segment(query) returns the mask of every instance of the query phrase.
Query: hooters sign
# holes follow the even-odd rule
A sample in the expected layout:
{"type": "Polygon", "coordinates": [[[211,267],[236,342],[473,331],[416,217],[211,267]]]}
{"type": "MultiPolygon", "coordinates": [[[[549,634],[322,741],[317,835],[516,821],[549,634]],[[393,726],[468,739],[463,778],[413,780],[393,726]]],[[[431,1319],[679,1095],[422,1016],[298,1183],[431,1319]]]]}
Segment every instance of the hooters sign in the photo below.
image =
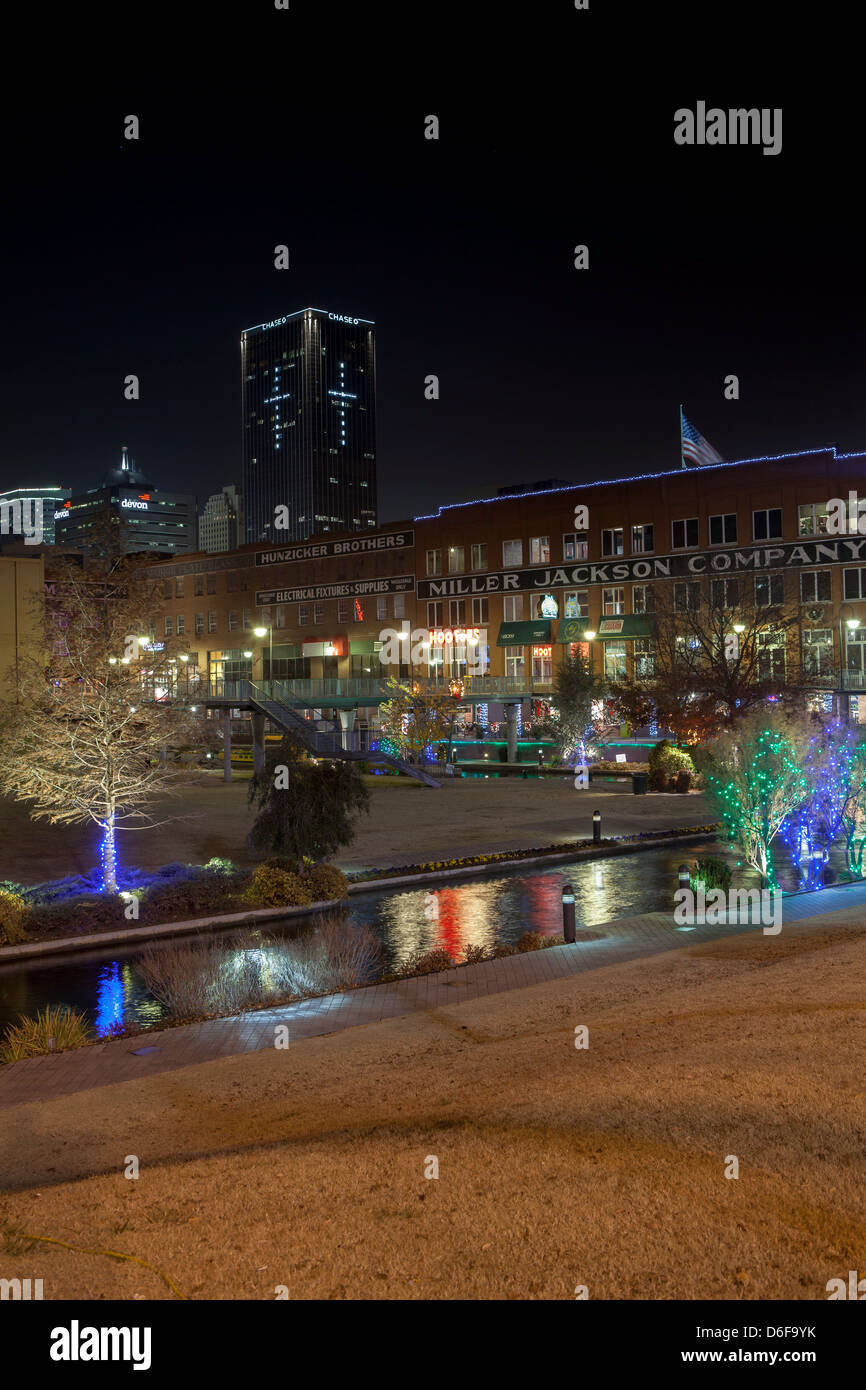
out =
{"type": "Polygon", "coordinates": [[[428,638],[430,646],[463,645],[475,645],[479,642],[481,630],[479,627],[465,629],[461,628],[433,629],[429,630],[428,638]]]}

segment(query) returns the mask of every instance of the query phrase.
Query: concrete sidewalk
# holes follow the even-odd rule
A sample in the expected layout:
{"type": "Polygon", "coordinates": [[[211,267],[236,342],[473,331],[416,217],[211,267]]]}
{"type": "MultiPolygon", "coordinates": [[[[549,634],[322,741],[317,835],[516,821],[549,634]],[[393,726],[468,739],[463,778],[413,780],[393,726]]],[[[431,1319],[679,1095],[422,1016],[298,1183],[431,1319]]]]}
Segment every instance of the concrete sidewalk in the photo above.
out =
{"type": "MultiPolygon", "coordinates": [[[[60,1096],[168,1071],[217,1058],[274,1046],[277,1026],[288,1025],[290,1046],[299,1040],[542,983],[723,937],[733,932],[761,932],[761,926],[712,924],[676,929],[671,913],[652,913],[599,925],[574,945],[560,946],[392,983],[373,985],[343,993],[237,1016],[144,1033],[133,1038],[111,1040],[55,1056],[40,1057],[0,1067],[0,1108],[60,1096]]],[[[866,884],[792,897],[784,900],[783,925],[809,930],[866,919],[866,884]]]]}

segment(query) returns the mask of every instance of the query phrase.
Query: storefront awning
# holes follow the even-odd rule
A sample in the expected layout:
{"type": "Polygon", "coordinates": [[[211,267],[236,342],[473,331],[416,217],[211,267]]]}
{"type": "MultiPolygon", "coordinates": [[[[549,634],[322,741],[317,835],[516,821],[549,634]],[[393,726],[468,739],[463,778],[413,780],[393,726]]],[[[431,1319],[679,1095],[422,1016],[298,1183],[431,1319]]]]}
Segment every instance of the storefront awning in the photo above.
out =
{"type": "Polygon", "coordinates": [[[551,642],[551,619],[539,619],[532,622],[525,622],[503,623],[500,628],[497,640],[497,647],[512,646],[523,646],[533,644],[543,644],[551,642]]]}
{"type": "Polygon", "coordinates": [[[568,618],[560,621],[556,639],[557,643],[569,643],[582,642],[586,640],[584,634],[590,626],[589,618],[568,618]]]}
{"type": "Polygon", "coordinates": [[[652,617],[644,615],[629,615],[621,617],[608,617],[600,620],[596,634],[596,640],[630,640],[651,637],[654,631],[654,625],[652,617]]]}

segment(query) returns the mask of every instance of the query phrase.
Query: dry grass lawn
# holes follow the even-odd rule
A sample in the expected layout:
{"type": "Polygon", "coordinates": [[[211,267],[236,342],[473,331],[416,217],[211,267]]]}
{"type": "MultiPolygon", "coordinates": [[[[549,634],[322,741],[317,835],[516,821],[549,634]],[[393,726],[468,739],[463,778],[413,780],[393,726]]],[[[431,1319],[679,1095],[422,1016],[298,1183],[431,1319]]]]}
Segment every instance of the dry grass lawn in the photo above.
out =
{"type": "Polygon", "coordinates": [[[0,1277],[43,1277],[46,1298],[172,1298],[159,1276],[136,1264],[41,1244],[27,1251],[21,1232],[134,1255],[167,1274],[187,1298],[271,1299],[282,1284],[293,1299],[561,1299],[583,1284],[594,1299],[825,1299],[827,1279],[866,1269],[865,925],[834,920],[824,929],[791,927],[778,938],[741,936],[425,1014],[4,1112],[0,1150],[0,1277]],[[125,1155],[141,1158],[140,1179],[123,1178],[125,1155]],[[574,1029],[589,1025],[589,1050],[574,1048],[574,1029]],[[724,1178],[728,1155],[739,1159],[739,1179],[724,1178]],[[425,1159],[438,1157],[439,1179],[425,1179],[425,1159]]]}
{"type": "MultiPolygon", "coordinates": [[[[701,794],[634,797],[629,784],[603,783],[588,793],[575,792],[570,779],[447,780],[439,791],[405,779],[370,777],[371,813],[358,822],[356,841],[334,859],[343,868],[383,867],[507,849],[543,846],[592,835],[592,809],[602,808],[604,834],[625,834],[650,829],[705,823],[713,819],[701,794]]],[[[179,798],[164,800],[154,814],[172,818],[156,829],[130,831],[119,835],[119,856],[123,862],[149,871],[172,861],[203,863],[214,856],[229,857],[242,866],[254,861],[244,845],[253,817],[247,802],[248,774],[236,774],[228,785],[215,775],[191,774],[178,783],[179,798]]],[[[87,826],[53,826],[30,820],[24,805],[0,798],[0,878],[28,884],[72,874],[86,873],[99,863],[98,832],[87,826]]]]}

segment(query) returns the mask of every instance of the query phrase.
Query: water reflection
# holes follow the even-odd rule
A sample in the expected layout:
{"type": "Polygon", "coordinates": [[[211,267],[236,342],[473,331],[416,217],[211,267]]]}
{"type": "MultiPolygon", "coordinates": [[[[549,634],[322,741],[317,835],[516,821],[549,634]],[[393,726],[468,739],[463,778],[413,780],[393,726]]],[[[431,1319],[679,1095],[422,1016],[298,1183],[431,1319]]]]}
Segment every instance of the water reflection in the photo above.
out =
{"type": "MultiPolygon", "coordinates": [[[[649,911],[672,909],[679,862],[718,852],[711,841],[689,850],[658,850],[597,861],[504,870],[497,877],[456,880],[446,886],[360,894],[352,898],[346,917],[351,924],[368,924],[383,944],[385,968],[392,968],[416,953],[442,947],[457,961],[464,959],[468,946],[490,947],[498,941],[513,942],[528,931],[557,936],[562,930],[561,896],[564,883],[573,886],[578,930],[649,911]]],[[[142,948],[131,948],[107,958],[97,951],[44,964],[24,963],[15,967],[0,967],[0,1029],[23,1013],[32,1014],[49,1004],[64,1003],[85,1011],[101,1037],[126,1024],[144,1027],[159,1024],[164,1017],[163,1007],[150,995],[135,965],[142,948]]],[[[238,947],[237,930],[225,938],[225,970],[258,973],[267,984],[272,963],[262,948],[261,931],[249,929],[248,946],[238,947]]],[[[268,935],[314,931],[314,922],[268,925],[268,935]]]]}

